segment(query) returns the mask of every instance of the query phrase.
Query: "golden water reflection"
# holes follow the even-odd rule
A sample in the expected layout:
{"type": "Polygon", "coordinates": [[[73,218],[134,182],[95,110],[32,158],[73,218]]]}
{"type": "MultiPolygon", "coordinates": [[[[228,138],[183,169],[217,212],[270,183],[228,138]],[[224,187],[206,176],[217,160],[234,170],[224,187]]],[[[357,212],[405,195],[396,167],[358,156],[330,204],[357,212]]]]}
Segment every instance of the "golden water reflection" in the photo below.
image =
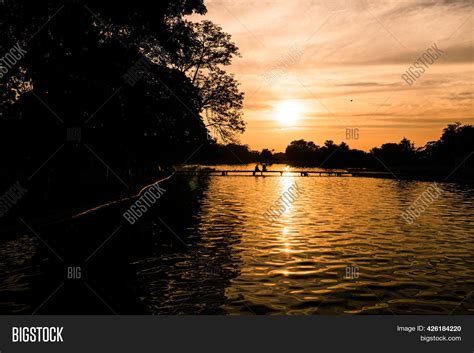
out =
{"type": "Polygon", "coordinates": [[[214,248],[214,237],[238,236],[238,241],[228,244],[239,258],[240,275],[233,279],[226,291],[226,303],[223,307],[228,313],[246,313],[250,309],[268,313],[300,314],[304,313],[417,312],[445,313],[453,309],[474,286],[474,243],[473,234],[474,218],[473,189],[458,188],[453,184],[441,185],[445,192],[420,218],[417,225],[407,225],[400,216],[401,212],[413,202],[430,183],[363,178],[297,177],[237,178],[217,177],[212,179],[202,200],[200,220],[195,231],[202,236],[201,245],[214,248]],[[298,199],[275,221],[267,221],[262,215],[295,181],[303,191],[298,199]],[[359,278],[344,278],[348,266],[358,267],[359,278]]]}
{"type": "MultiPolygon", "coordinates": [[[[157,313],[169,313],[163,307],[163,295],[167,306],[178,307],[181,313],[269,314],[337,314],[376,313],[382,314],[447,313],[474,313],[474,303],[464,299],[474,288],[474,191],[472,187],[453,184],[441,184],[442,194],[419,218],[415,225],[407,225],[399,215],[431,184],[426,182],[344,177],[300,177],[279,175],[268,177],[211,177],[203,190],[195,220],[187,230],[190,236],[190,252],[173,256],[185,257],[187,261],[180,261],[180,267],[158,265],[158,269],[173,280],[160,280],[160,296],[156,298],[155,308],[157,313]],[[263,215],[295,181],[302,191],[297,199],[276,219],[268,220],[263,215]],[[188,298],[183,305],[180,298],[188,298]],[[347,272],[358,276],[348,277],[347,272]]],[[[240,167],[252,170],[252,165],[240,167]]]]}

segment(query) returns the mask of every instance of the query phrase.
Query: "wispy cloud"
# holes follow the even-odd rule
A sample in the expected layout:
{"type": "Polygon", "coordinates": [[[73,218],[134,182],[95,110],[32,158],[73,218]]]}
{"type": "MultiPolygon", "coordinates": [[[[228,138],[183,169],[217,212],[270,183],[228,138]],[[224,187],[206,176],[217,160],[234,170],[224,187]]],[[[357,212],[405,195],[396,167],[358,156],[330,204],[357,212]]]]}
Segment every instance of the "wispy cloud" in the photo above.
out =
{"type": "MultiPolygon", "coordinates": [[[[235,73],[246,93],[245,112],[248,128],[241,140],[255,148],[269,147],[281,150],[293,139],[306,137],[320,143],[318,139],[333,138],[334,128],[322,128],[321,121],[338,119],[337,125],[350,124],[371,125],[372,129],[384,129],[378,124],[373,124],[372,117],[391,119],[390,132],[375,132],[373,136],[365,135],[353,147],[368,149],[382,138],[394,139],[406,134],[420,145],[439,136],[441,125],[457,120],[472,122],[472,79],[473,75],[472,0],[375,1],[371,0],[352,1],[338,0],[239,0],[208,0],[206,17],[220,24],[233,38],[240,48],[243,57],[236,59],[230,70],[235,73]],[[414,86],[408,87],[399,76],[434,42],[446,52],[414,86]],[[299,100],[304,104],[304,113],[297,126],[284,130],[274,118],[276,104],[285,99],[299,100]],[[265,83],[262,75],[293,48],[300,50],[299,57],[284,68],[284,76],[271,86],[265,83]],[[409,123],[403,117],[411,117],[409,123]]],[[[200,20],[198,15],[192,20],[200,20]]]]}

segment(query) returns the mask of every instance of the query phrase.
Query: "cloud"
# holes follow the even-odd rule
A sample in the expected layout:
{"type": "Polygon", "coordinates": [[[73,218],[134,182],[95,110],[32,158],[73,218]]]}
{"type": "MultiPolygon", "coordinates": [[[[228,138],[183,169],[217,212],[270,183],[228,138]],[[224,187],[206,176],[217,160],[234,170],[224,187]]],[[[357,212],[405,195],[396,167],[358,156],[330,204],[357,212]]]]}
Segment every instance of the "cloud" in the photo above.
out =
{"type": "Polygon", "coordinates": [[[370,82],[352,82],[350,83],[336,84],[333,86],[340,87],[395,87],[401,85],[398,83],[390,83],[370,82]]]}
{"type": "MultiPolygon", "coordinates": [[[[421,144],[439,134],[440,125],[467,117],[466,122],[472,122],[473,111],[472,102],[473,49],[472,32],[472,0],[413,0],[408,1],[390,0],[385,1],[367,0],[356,1],[336,0],[207,0],[208,13],[205,17],[193,16],[194,20],[211,19],[232,35],[242,54],[228,69],[236,75],[246,93],[245,114],[248,124],[247,131],[242,140],[255,148],[270,147],[280,149],[287,143],[278,133],[292,138],[318,136],[332,133],[328,126],[346,121],[360,121],[375,118],[370,127],[381,129],[378,124],[389,124],[394,136],[407,135],[421,144]],[[307,130],[293,130],[286,132],[277,129],[272,117],[273,107],[283,99],[297,99],[306,107],[302,122],[307,130]],[[434,42],[444,53],[413,86],[408,86],[400,77],[434,42]],[[265,81],[265,73],[280,62],[281,58],[295,53],[295,47],[299,50],[296,60],[287,60],[288,64],[280,68],[282,75],[270,84],[265,81]],[[264,133],[266,129],[278,134],[274,137],[264,133]]],[[[373,145],[370,141],[386,138],[379,133],[367,139],[367,146],[373,145]]]]}

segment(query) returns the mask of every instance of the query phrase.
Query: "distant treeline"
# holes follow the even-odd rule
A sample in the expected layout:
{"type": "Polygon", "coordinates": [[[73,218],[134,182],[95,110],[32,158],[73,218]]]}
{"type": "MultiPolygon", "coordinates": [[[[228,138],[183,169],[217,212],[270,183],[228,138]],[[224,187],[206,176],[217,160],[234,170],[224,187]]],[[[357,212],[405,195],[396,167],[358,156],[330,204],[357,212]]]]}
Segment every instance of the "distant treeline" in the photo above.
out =
{"type": "Polygon", "coordinates": [[[387,143],[369,153],[352,149],[344,142],[337,144],[329,140],[320,146],[310,141],[299,140],[291,142],[283,154],[268,149],[258,152],[236,143],[238,135],[244,131],[243,106],[244,94],[234,76],[224,70],[240,52],[232,39],[220,26],[209,21],[191,22],[188,15],[204,15],[207,11],[203,0],[176,0],[120,2],[113,5],[91,0],[76,1],[66,0],[0,1],[0,49],[8,63],[0,67],[0,148],[2,152],[0,167],[0,188],[5,190],[18,181],[29,189],[28,196],[42,200],[51,199],[53,195],[70,200],[88,198],[87,191],[93,196],[137,186],[171,166],[186,163],[230,163],[277,162],[326,167],[380,167],[380,161],[389,166],[431,164],[456,165],[465,159],[474,148],[473,127],[457,123],[449,125],[438,140],[416,149],[411,141],[404,139],[399,143],[387,143]],[[225,146],[217,141],[227,141],[225,146]]]}
{"type": "Polygon", "coordinates": [[[423,165],[450,166],[455,166],[463,163],[464,166],[474,166],[474,158],[468,158],[474,150],[474,127],[456,122],[447,126],[442,132],[441,137],[436,141],[431,141],[422,147],[416,147],[413,142],[404,137],[399,143],[386,143],[379,147],[372,148],[370,152],[352,149],[344,142],[337,144],[330,140],[325,141],[321,147],[312,141],[296,140],[291,142],[287,147],[284,153],[275,153],[267,148],[260,151],[251,151],[247,145],[230,144],[226,145],[216,144],[206,147],[205,153],[201,153],[193,162],[216,164],[223,163],[233,164],[258,162],[275,163],[282,162],[297,165],[328,167],[383,168],[383,165],[390,166],[419,166],[423,165]]]}

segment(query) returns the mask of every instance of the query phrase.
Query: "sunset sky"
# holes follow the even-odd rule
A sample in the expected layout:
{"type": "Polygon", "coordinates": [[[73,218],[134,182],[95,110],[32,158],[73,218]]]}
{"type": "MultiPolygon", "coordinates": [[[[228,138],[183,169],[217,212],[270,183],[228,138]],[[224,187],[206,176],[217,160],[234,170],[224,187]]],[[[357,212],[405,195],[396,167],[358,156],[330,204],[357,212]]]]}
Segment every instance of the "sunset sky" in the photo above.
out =
{"type": "Polygon", "coordinates": [[[222,26],[223,30],[231,34],[242,55],[228,68],[242,84],[241,88],[245,93],[245,118],[248,130],[241,136],[241,141],[254,149],[271,148],[282,152],[292,140],[304,138],[321,146],[327,138],[339,143],[343,140],[352,147],[366,150],[386,142],[397,142],[404,137],[410,138],[419,146],[439,137],[441,129],[448,123],[455,121],[474,124],[472,93],[473,73],[473,34],[472,1],[403,1],[261,0],[206,0],[208,12],[205,16],[193,16],[192,20],[208,19],[222,26]],[[411,87],[400,76],[434,43],[444,52],[411,87]],[[360,129],[358,140],[346,140],[346,128],[360,129]]]}

